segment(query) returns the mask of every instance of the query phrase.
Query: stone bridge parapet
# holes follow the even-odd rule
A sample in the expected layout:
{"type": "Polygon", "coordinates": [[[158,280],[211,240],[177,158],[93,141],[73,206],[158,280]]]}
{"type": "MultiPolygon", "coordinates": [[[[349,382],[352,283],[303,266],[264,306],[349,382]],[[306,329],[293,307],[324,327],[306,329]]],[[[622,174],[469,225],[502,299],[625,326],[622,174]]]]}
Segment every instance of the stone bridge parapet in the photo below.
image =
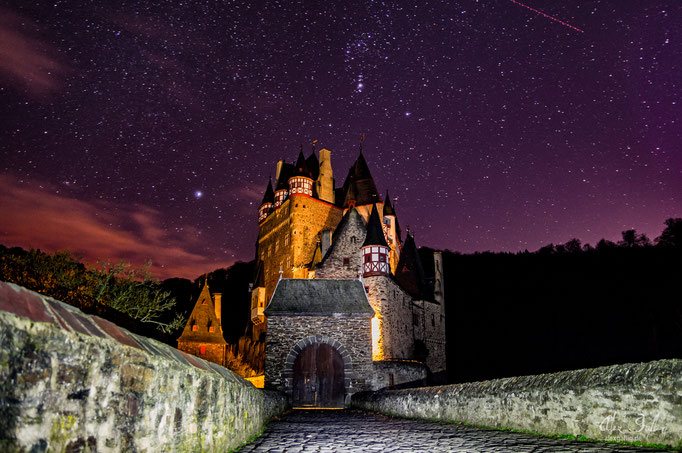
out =
{"type": "Polygon", "coordinates": [[[286,397],[276,392],[259,390],[231,371],[158,342],[129,332],[99,317],[86,315],[76,308],[12,284],[0,281],[0,451],[185,451],[226,452],[237,447],[259,432],[267,419],[280,414],[286,409],[286,397]]]}
{"type": "Polygon", "coordinates": [[[433,387],[357,393],[351,400],[352,408],[372,411],[395,416],[461,422],[473,425],[528,431],[549,435],[570,435],[598,440],[664,445],[674,447],[682,447],[682,360],[672,359],[646,363],[626,364],[530,376],[526,376],[433,387]]]}

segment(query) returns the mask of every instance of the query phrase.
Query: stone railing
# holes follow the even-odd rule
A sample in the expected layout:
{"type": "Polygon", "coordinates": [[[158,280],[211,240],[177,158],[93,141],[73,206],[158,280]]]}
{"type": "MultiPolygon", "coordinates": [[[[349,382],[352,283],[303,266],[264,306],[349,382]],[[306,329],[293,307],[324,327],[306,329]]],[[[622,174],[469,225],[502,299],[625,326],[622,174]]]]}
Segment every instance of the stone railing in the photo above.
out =
{"type": "Polygon", "coordinates": [[[675,359],[647,363],[618,365],[596,368],[434,387],[359,393],[353,396],[351,403],[353,408],[378,412],[395,416],[443,420],[497,428],[524,430],[550,435],[565,435],[584,436],[589,439],[665,445],[675,447],[682,447],[682,361],[675,359]]]}
{"type": "Polygon", "coordinates": [[[70,306],[12,284],[0,281],[0,451],[190,451],[225,452],[237,447],[259,432],[268,418],[282,413],[286,408],[286,399],[282,394],[260,390],[225,368],[184,353],[159,342],[133,334],[101,318],[86,315],[70,306]]]}

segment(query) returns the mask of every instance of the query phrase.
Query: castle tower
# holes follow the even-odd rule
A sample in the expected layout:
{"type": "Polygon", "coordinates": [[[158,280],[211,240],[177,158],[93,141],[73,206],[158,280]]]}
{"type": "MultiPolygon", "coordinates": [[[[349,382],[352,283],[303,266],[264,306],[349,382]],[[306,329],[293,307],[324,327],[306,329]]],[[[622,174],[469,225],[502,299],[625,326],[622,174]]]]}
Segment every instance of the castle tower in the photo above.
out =
{"type": "Polygon", "coordinates": [[[305,196],[312,197],[313,193],[313,180],[302,151],[301,149],[298,157],[293,174],[288,180],[289,190],[290,196],[307,195],[305,196]]]}
{"type": "Polygon", "coordinates": [[[331,161],[331,151],[326,149],[322,149],[318,152],[320,156],[319,161],[319,176],[315,183],[315,186],[318,197],[322,200],[333,204],[335,203],[334,182],[331,161]]]}
{"type": "Polygon", "coordinates": [[[389,254],[390,249],[386,241],[382,225],[376,204],[374,203],[367,227],[367,232],[364,243],[361,248],[363,256],[363,277],[382,275],[390,275],[389,254]]]}
{"type": "Polygon", "coordinates": [[[263,222],[267,217],[274,203],[274,194],[272,186],[272,182],[270,178],[263,199],[259,208],[258,220],[259,224],[263,222]]]}

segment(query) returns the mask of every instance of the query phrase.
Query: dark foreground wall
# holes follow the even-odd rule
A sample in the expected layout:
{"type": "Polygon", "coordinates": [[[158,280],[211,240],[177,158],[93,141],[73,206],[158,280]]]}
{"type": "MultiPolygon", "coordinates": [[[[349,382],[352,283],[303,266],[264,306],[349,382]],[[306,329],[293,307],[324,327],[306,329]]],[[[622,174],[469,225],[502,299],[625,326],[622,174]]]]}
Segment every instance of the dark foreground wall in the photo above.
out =
{"type": "Polygon", "coordinates": [[[446,420],[493,427],[532,431],[547,434],[568,434],[595,439],[662,444],[675,447],[682,446],[682,360],[662,360],[643,364],[628,364],[539,375],[518,377],[435,387],[360,393],[353,396],[351,407],[398,416],[446,420]]]}
{"type": "Polygon", "coordinates": [[[0,451],[188,451],[225,452],[237,447],[259,431],[267,419],[284,411],[287,403],[282,395],[257,389],[227,369],[184,353],[159,342],[132,334],[101,318],[85,315],[75,308],[14,285],[0,281],[0,451]]]}

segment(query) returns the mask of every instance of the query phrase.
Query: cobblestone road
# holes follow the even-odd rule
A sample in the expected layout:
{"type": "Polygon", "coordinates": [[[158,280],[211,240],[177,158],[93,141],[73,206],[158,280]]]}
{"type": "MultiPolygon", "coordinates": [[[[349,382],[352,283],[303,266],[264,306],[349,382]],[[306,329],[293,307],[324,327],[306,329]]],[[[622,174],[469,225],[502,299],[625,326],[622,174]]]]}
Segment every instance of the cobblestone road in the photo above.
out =
{"type": "Polygon", "coordinates": [[[399,419],[355,411],[293,411],[278,421],[271,422],[262,436],[239,452],[429,452],[468,452],[544,452],[559,453],[566,452],[599,453],[650,451],[660,451],[610,444],[598,444],[540,437],[531,435],[496,431],[438,422],[399,419]]]}

